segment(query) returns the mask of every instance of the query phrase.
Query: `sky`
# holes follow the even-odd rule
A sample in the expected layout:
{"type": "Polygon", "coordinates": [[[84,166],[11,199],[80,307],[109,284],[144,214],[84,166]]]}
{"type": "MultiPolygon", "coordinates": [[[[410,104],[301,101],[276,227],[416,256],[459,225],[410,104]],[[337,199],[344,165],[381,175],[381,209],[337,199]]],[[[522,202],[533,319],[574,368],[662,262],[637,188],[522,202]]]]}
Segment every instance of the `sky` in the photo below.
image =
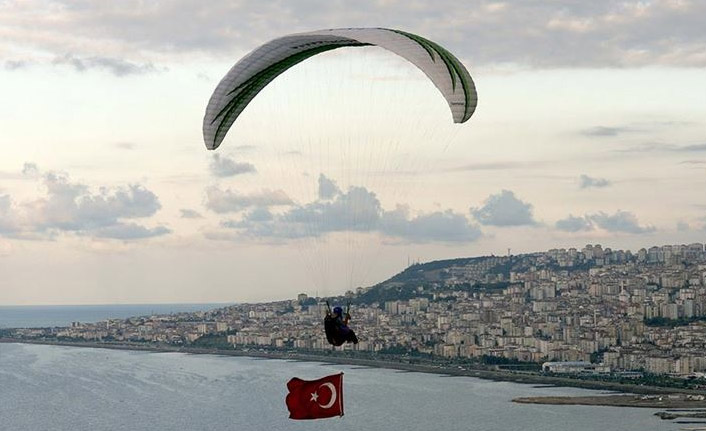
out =
{"type": "Polygon", "coordinates": [[[410,262],[470,256],[529,252],[594,244],[623,249],[706,241],[706,34],[702,24],[706,3],[694,1],[366,1],[238,1],[211,3],[196,1],[140,2],[0,0],[0,305],[270,301],[293,298],[299,293],[334,296],[354,287],[373,285],[404,269],[410,262]],[[310,59],[281,75],[249,105],[218,150],[207,151],[200,132],[206,104],[220,79],[238,59],[265,42],[290,33],[337,27],[387,27],[419,34],[446,47],[467,66],[478,90],[478,107],[468,123],[454,125],[444,99],[418,69],[391,53],[374,47],[340,49],[310,59]]]}

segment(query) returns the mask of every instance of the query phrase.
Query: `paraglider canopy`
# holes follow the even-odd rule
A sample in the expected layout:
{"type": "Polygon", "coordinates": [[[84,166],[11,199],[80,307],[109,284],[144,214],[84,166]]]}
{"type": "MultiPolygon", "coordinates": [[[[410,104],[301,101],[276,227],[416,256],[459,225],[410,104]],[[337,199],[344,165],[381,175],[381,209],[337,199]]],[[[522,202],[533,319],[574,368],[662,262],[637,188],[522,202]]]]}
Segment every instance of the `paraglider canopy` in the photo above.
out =
{"type": "Polygon", "coordinates": [[[203,123],[203,134],[206,147],[211,150],[218,148],[230,128],[245,108],[259,92],[278,76],[293,66],[315,55],[338,48],[375,45],[397,54],[417,66],[434,84],[448,103],[454,122],[462,123],[468,120],[474,112],[477,102],[476,90],[469,73],[457,58],[441,46],[418,35],[398,30],[379,28],[346,28],[323,30],[294,34],[275,39],[257,48],[237,62],[219,83],[208,103],[203,123]]]}
{"type": "Polygon", "coordinates": [[[381,253],[397,254],[396,248],[431,241],[466,241],[476,234],[463,215],[438,210],[435,196],[423,196],[423,173],[432,170],[433,162],[441,160],[460,124],[472,116],[478,99],[471,76],[458,59],[442,46],[413,33],[383,28],[341,28],[288,35],[263,44],[238,61],[218,84],[208,103],[203,121],[203,136],[207,149],[217,149],[229,133],[236,133],[239,141],[224,154],[213,154],[210,167],[218,182],[207,189],[207,208],[226,217],[209,237],[216,239],[283,245],[276,250],[284,255],[295,250],[302,265],[291,269],[307,275],[314,290],[364,287],[383,274],[374,267],[382,264],[381,253]],[[411,192],[414,196],[414,205],[408,204],[411,192]]]}

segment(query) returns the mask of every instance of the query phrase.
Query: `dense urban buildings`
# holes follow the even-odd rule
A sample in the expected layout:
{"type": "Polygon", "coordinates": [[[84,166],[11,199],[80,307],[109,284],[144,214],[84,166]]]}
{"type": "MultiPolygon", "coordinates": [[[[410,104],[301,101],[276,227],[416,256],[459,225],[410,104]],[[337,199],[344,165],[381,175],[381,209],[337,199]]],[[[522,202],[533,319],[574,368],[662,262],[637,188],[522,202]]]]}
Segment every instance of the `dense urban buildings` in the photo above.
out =
{"type": "MultiPolygon", "coordinates": [[[[545,363],[545,370],[558,373],[586,370],[596,373],[624,373],[627,377],[633,372],[682,376],[703,376],[706,371],[706,254],[703,244],[652,247],[633,252],[588,245],[581,249],[555,249],[545,252],[514,256],[494,256],[441,261],[413,265],[398,275],[378,285],[349,292],[339,302],[352,301],[352,323],[361,340],[358,345],[346,345],[340,349],[453,358],[497,357],[513,361],[545,363]]],[[[23,329],[15,331],[14,336],[125,342],[150,342],[187,345],[210,336],[219,336],[237,348],[273,348],[303,350],[331,350],[323,335],[321,321],[326,309],[319,298],[310,298],[302,292],[296,299],[269,303],[236,305],[207,312],[145,317],[89,323],[77,322],[67,328],[23,329]]]]}

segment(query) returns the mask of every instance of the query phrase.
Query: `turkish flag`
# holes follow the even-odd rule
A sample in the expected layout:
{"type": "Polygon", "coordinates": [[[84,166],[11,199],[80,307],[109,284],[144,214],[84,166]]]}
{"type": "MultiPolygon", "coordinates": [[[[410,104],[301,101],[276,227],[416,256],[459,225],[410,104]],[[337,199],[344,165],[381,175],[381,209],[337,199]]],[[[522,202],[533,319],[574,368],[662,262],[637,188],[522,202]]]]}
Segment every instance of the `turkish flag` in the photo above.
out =
{"type": "Polygon", "coordinates": [[[286,384],[289,391],[285,401],[290,413],[290,418],[299,420],[304,419],[312,419],[327,418],[337,416],[343,416],[343,373],[327,376],[317,380],[308,381],[297,378],[293,378],[286,384]]]}

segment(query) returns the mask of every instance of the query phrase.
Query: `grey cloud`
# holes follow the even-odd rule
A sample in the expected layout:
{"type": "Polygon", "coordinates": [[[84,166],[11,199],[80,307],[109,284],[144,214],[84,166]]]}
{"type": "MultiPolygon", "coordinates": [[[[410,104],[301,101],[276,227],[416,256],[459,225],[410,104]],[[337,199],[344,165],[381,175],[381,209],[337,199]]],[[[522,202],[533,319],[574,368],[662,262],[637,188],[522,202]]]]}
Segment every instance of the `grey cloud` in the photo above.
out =
{"type": "Polygon", "coordinates": [[[706,151],[706,144],[696,144],[694,145],[688,145],[680,147],[675,148],[674,151],[687,152],[702,152],[706,151]]]}
{"type": "Polygon", "coordinates": [[[336,195],[341,193],[341,191],[335,182],[324,175],[320,174],[318,181],[318,193],[319,199],[325,199],[327,200],[332,198],[336,195]]]}
{"type": "Polygon", "coordinates": [[[152,216],[162,207],[156,195],[152,192],[139,185],[132,185],[125,188],[121,188],[110,191],[106,189],[102,189],[100,194],[89,195],[81,196],[78,200],[77,210],[88,219],[108,222],[114,218],[139,218],[152,216]]]}
{"type": "Polygon", "coordinates": [[[376,232],[390,238],[417,243],[430,242],[467,242],[475,240],[481,236],[480,230],[469,222],[468,218],[450,210],[419,215],[415,217],[410,216],[409,208],[400,205],[394,211],[384,211],[375,193],[363,187],[350,187],[345,193],[338,190],[329,198],[322,198],[304,205],[293,207],[280,214],[274,214],[266,207],[257,207],[244,214],[241,219],[222,222],[221,227],[234,232],[219,234],[210,231],[208,237],[219,239],[240,239],[244,237],[260,239],[277,240],[311,237],[320,237],[332,232],[376,232]]]}
{"type": "Polygon", "coordinates": [[[221,213],[238,212],[251,207],[288,206],[294,203],[283,190],[270,190],[266,189],[257,193],[249,194],[241,194],[230,189],[222,190],[217,187],[209,187],[206,191],[206,207],[217,213],[221,213]]]}
{"type": "Polygon", "coordinates": [[[284,34],[321,28],[363,26],[376,22],[419,33],[443,44],[453,52],[477,65],[505,63],[544,67],[636,67],[655,64],[694,67],[706,66],[706,33],[702,30],[706,7],[703,2],[671,1],[632,1],[619,2],[604,0],[589,2],[541,2],[533,1],[505,3],[489,0],[481,0],[471,4],[450,0],[414,3],[414,8],[405,2],[389,1],[332,2],[323,0],[222,2],[213,5],[193,0],[152,3],[128,0],[115,4],[85,0],[61,1],[46,17],[11,2],[0,7],[0,23],[5,29],[3,43],[58,54],[73,52],[80,46],[84,57],[111,55],[122,56],[124,52],[178,56],[207,54],[220,59],[235,52],[244,53],[263,42],[284,34]],[[35,28],[42,28],[41,35],[36,34],[35,28]]]}
{"type": "Polygon", "coordinates": [[[210,162],[209,167],[212,174],[218,177],[229,177],[249,173],[255,173],[256,171],[255,166],[250,163],[241,162],[237,162],[229,157],[223,156],[217,153],[214,153],[210,162]]]}
{"type": "Polygon", "coordinates": [[[13,71],[16,70],[24,69],[24,68],[28,67],[29,63],[25,61],[21,60],[6,60],[3,66],[5,70],[13,71]]]}
{"type": "Polygon", "coordinates": [[[682,232],[691,230],[690,229],[690,225],[687,223],[683,221],[679,221],[677,224],[677,231],[682,232]]]}
{"type": "Polygon", "coordinates": [[[83,72],[92,69],[104,69],[116,76],[121,77],[129,75],[143,74],[156,72],[157,68],[151,63],[137,64],[121,59],[98,56],[94,56],[82,58],[77,57],[71,54],[65,54],[62,56],[58,56],[52,62],[57,65],[67,65],[72,67],[79,72],[83,72]]]}
{"type": "Polygon", "coordinates": [[[395,237],[417,243],[432,242],[470,242],[476,240],[482,236],[480,229],[476,226],[470,223],[467,217],[449,210],[424,214],[411,218],[407,207],[398,206],[396,210],[385,212],[382,217],[380,231],[391,237],[395,237]]]}
{"type": "Polygon", "coordinates": [[[0,195],[0,235],[9,235],[19,231],[14,215],[11,210],[12,204],[11,199],[9,195],[0,195]]]}
{"type": "Polygon", "coordinates": [[[40,172],[38,167],[36,163],[29,162],[25,162],[23,166],[22,173],[23,176],[32,177],[36,177],[38,176],[40,172]]]}
{"type": "Polygon", "coordinates": [[[502,190],[500,193],[490,196],[484,201],[484,205],[479,208],[471,208],[471,213],[478,222],[483,225],[499,226],[504,227],[510,226],[535,225],[532,213],[532,205],[516,198],[513,192],[508,190],[502,190]]]}
{"type": "Polygon", "coordinates": [[[282,220],[287,223],[304,224],[312,224],[319,227],[321,232],[340,231],[363,231],[370,230],[378,221],[382,212],[381,205],[374,192],[369,191],[365,188],[353,186],[349,188],[347,192],[336,195],[333,201],[316,201],[303,206],[293,208],[282,216],[282,220]]]}
{"type": "Polygon", "coordinates": [[[103,188],[96,194],[90,193],[86,185],[70,182],[66,176],[54,173],[49,173],[44,176],[44,183],[48,191],[48,198],[38,200],[26,205],[33,215],[37,228],[51,230],[81,231],[118,224],[118,219],[141,218],[152,216],[161,206],[157,197],[154,193],[138,185],[132,185],[125,188],[111,189],[103,188]]]}
{"type": "Polygon", "coordinates": [[[631,146],[626,148],[618,149],[614,150],[615,152],[626,153],[642,153],[660,151],[673,151],[675,147],[674,145],[662,143],[653,142],[649,142],[631,146]]]}
{"type": "Polygon", "coordinates": [[[196,219],[204,217],[197,211],[192,209],[180,209],[180,216],[181,218],[192,219],[196,219]]]}
{"type": "Polygon", "coordinates": [[[169,229],[163,226],[159,226],[154,228],[149,228],[132,223],[125,224],[121,223],[116,223],[116,224],[96,229],[86,232],[86,234],[93,237],[126,240],[131,240],[142,239],[165,235],[171,232],[169,229]]]}
{"type": "Polygon", "coordinates": [[[555,227],[560,230],[568,232],[572,232],[587,231],[593,230],[593,225],[591,222],[591,220],[586,217],[575,217],[570,215],[564,219],[559,220],[555,223],[555,227]]]}
{"type": "Polygon", "coordinates": [[[3,214],[10,210],[9,209],[11,205],[10,196],[8,195],[0,195],[0,214],[3,214]]]}
{"type": "Polygon", "coordinates": [[[258,148],[254,145],[250,145],[245,144],[241,145],[234,146],[234,150],[241,152],[248,152],[253,151],[258,148]]]}
{"type": "Polygon", "coordinates": [[[602,178],[598,178],[590,177],[584,174],[582,174],[579,179],[579,186],[581,189],[594,188],[603,188],[611,185],[611,182],[609,180],[602,178]]]}
{"type": "Polygon", "coordinates": [[[656,230],[653,226],[641,226],[636,216],[630,212],[618,210],[612,215],[601,212],[586,216],[586,218],[602,229],[610,232],[643,233],[652,232],[656,230]]]}
{"type": "Polygon", "coordinates": [[[618,210],[613,214],[608,214],[601,211],[591,214],[587,214],[582,217],[569,216],[556,222],[555,227],[559,230],[570,232],[585,232],[595,230],[596,227],[611,232],[618,232],[631,233],[635,234],[652,232],[656,230],[653,226],[641,226],[635,214],[625,211],[618,210]]]}
{"type": "Polygon", "coordinates": [[[589,137],[603,138],[605,137],[612,138],[628,134],[648,134],[657,130],[674,130],[675,127],[681,127],[696,124],[692,122],[677,120],[667,120],[661,121],[657,120],[648,122],[644,121],[630,122],[629,124],[613,126],[597,126],[586,129],[580,130],[579,134],[589,137]]]}
{"type": "MultiPolygon", "coordinates": [[[[308,236],[303,230],[298,234],[293,233],[290,226],[285,229],[281,229],[274,222],[274,215],[265,207],[257,207],[244,214],[241,220],[229,220],[221,222],[221,227],[232,229],[242,229],[241,235],[255,237],[265,237],[270,238],[274,237],[289,238],[296,238],[308,236]]],[[[234,237],[240,233],[236,233],[234,237]]]]}
{"type": "Polygon", "coordinates": [[[274,219],[274,217],[268,208],[262,207],[257,207],[252,210],[246,214],[245,219],[250,222],[265,222],[270,221],[274,219]]]}
{"type": "Polygon", "coordinates": [[[614,150],[618,152],[629,153],[634,153],[655,152],[657,151],[683,153],[690,152],[702,152],[706,151],[706,144],[679,145],[654,142],[650,142],[637,145],[622,149],[614,150]]]}
{"type": "MultiPolygon", "coordinates": [[[[7,220],[11,221],[15,236],[23,238],[51,238],[62,232],[93,237],[135,239],[165,234],[169,231],[163,227],[148,229],[126,221],[131,219],[146,218],[155,214],[161,207],[157,196],[152,192],[139,185],[115,188],[100,188],[97,193],[92,193],[87,185],[71,182],[65,174],[50,172],[43,175],[42,179],[47,192],[46,196],[32,201],[25,202],[15,207],[11,206],[9,198],[0,199],[0,224],[7,225],[7,220]]],[[[36,166],[30,166],[25,169],[31,172],[36,171],[36,166]]]]}
{"type": "Polygon", "coordinates": [[[598,126],[581,131],[581,134],[592,137],[613,137],[617,136],[626,132],[632,131],[632,129],[625,127],[615,127],[598,126]]]}

